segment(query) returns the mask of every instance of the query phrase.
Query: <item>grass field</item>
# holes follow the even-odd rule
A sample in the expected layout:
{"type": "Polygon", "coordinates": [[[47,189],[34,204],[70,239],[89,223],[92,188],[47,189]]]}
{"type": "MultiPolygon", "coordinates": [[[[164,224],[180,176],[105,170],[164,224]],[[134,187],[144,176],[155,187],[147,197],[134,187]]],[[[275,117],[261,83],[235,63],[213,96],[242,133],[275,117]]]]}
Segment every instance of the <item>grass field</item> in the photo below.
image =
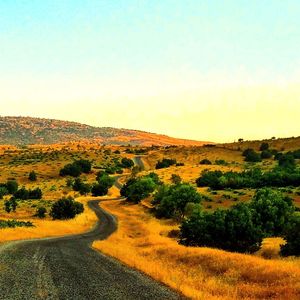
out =
{"type": "MultiPolygon", "coordinates": [[[[279,257],[279,248],[284,241],[279,238],[265,239],[261,250],[253,255],[245,255],[207,248],[195,248],[178,245],[178,223],[171,220],[159,220],[149,213],[151,199],[147,199],[139,205],[127,205],[123,201],[105,202],[100,205],[118,217],[119,224],[118,231],[105,241],[96,241],[93,246],[104,253],[114,257],[127,264],[144,272],[193,299],[300,299],[300,259],[291,258],[283,259],[279,257]]],[[[66,164],[76,159],[87,159],[93,162],[92,173],[80,176],[84,181],[90,183],[94,182],[98,170],[114,163],[114,159],[125,157],[133,158],[140,148],[124,146],[101,146],[91,143],[70,143],[59,145],[43,146],[37,145],[21,148],[6,146],[0,147],[0,182],[4,182],[8,179],[16,179],[20,185],[29,188],[41,187],[43,194],[43,199],[20,201],[16,212],[7,213],[4,209],[4,202],[7,196],[0,200],[0,219],[15,219],[23,221],[31,221],[36,227],[24,227],[0,230],[0,243],[5,241],[34,238],[59,236],[83,232],[92,228],[96,221],[96,216],[86,205],[87,200],[93,197],[79,197],[79,194],[66,185],[66,178],[59,177],[59,170],[66,164]],[[42,220],[34,216],[37,207],[44,206],[49,211],[53,201],[70,194],[85,205],[85,212],[74,219],[67,221],[54,221],[48,216],[42,220]],[[36,182],[29,181],[28,175],[34,169],[38,177],[36,182]]],[[[147,169],[139,173],[141,176],[155,171],[164,183],[170,183],[171,174],[178,174],[183,181],[194,185],[203,170],[241,171],[252,165],[245,163],[238,144],[227,144],[214,147],[150,147],[142,157],[147,169]],[[156,163],[163,158],[172,158],[185,165],[155,170],[156,163]],[[200,165],[199,162],[205,158],[211,160],[213,165],[200,165]],[[215,160],[225,160],[226,165],[217,165],[215,160]]],[[[202,203],[203,209],[212,211],[218,208],[227,208],[239,202],[248,202],[256,191],[250,189],[217,191],[206,188],[196,188],[206,197],[202,203]]],[[[300,139],[292,139],[292,142],[284,140],[273,144],[272,147],[284,147],[286,151],[300,148],[300,139]]],[[[300,207],[300,188],[288,188],[283,192],[292,197],[296,206],[300,207]]],[[[269,169],[276,164],[272,159],[256,164],[264,169],[269,169]]],[[[119,197],[119,190],[114,187],[109,190],[108,197],[119,197]]],[[[243,142],[243,147],[259,148],[259,143],[243,142]]],[[[130,170],[124,170],[124,177],[119,180],[124,183],[130,175],[130,170]]]]}
{"type": "Polygon", "coordinates": [[[268,260],[259,256],[272,252],[272,256],[277,256],[281,240],[275,239],[266,240],[261,253],[255,256],[232,253],[208,248],[188,248],[177,244],[176,239],[168,237],[171,233],[178,229],[177,224],[171,221],[154,219],[145,209],[142,205],[128,205],[121,201],[117,202],[113,201],[100,204],[106,209],[118,217],[119,225],[119,230],[107,240],[95,242],[92,246],[108,255],[115,257],[130,266],[140,270],[179,291],[186,296],[195,299],[300,299],[300,259],[276,259],[268,260]]]}

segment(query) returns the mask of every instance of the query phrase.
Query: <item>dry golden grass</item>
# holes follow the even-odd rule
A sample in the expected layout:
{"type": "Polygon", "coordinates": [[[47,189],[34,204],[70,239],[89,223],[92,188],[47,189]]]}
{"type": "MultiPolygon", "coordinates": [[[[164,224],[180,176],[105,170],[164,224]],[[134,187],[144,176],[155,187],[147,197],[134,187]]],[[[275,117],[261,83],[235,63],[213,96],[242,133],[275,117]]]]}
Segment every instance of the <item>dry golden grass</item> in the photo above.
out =
{"type": "Polygon", "coordinates": [[[177,225],[168,221],[160,221],[152,218],[141,205],[126,205],[121,201],[113,201],[100,204],[105,208],[117,216],[119,221],[119,229],[108,240],[95,242],[93,246],[104,253],[117,258],[126,264],[142,271],[153,277],[153,278],[166,284],[192,299],[300,299],[300,259],[278,260],[267,260],[256,256],[237,254],[209,248],[188,248],[178,244],[175,240],[167,236],[170,231],[178,229],[177,225]]]}
{"type": "MultiPolygon", "coordinates": [[[[86,204],[87,198],[83,197],[76,199],[84,204],[85,209],[84,213],[79,215],[75,218],[71,220],[56,220],[54,221],[50,219],[42,220],[35,218],[22,217],[19,212],[19,219],[25,219],[32,222],[36,227],[27,227],[9,228],[1,229],[0,242],[5,242],[15,240],[31,239],[35,238],[54,237],[59,236],[70,235],[84,232],[92,229],[96,222],[97,218],[95,214],[86,204]]],[[[87,199],[92,199],[90,197],[87,199]]]]}

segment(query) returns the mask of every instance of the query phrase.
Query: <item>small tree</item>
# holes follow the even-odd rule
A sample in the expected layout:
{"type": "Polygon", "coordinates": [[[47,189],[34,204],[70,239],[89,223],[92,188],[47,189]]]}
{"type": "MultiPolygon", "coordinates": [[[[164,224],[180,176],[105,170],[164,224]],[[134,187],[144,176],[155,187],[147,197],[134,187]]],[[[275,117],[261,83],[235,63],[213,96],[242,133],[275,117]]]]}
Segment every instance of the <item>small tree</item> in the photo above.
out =
{"type": "Polygon", "coordinates": [[[261,158],[264,159],[268,159],[272,158],[273,154],[268,150],[263,150],[261,153],[261,158]]]}
{"type": "Polygon", "coordinates": [[[17,201],[16,201],[15,197],[11,197],[11,199],[10,200],[6,200],[4,203],[4,208],[7,213],[10,213],[11,211],[15,212],[18,205],[17,201]]]}
{"type": "Polygon", "coordinates": [[[260,151],[267,151],[269,148],[269,144],[267,142],[263,142],[260,147],[260,151]]]}
{"type": "Polygon", "coordinates": [[[149,177],[142,177],[140,178],[132,178],[122,187],[121,191],[121,195],[127,198],[127,200],[134,203],[138,203],[143,199],[147,198],[155,189],[156,185],[153,180],[149,177]]]}
{"type": "Polygon", "coordinates": [[[36,181],[37,179],[37,175],[35,171],[31,171],[29,174],[28,180],[29,179],[31,181],[36,181]]]}
{"type": "Polygon", "coordinates": [[[121,160],[122,167],[127,168],[128,168],[128,169],[133,167],[134,165],[134,164],[133,160],[125,157],[121,160]]]}
{"type": "Polygon", "coordinates": [[[81,213],[84,211],[84,207],[82,203],[76,201],[71,197],[67,197],[69,198],[63,198],[57,201],[53,204],[51,208],[50,215],[53,219],[71,219],[75,217],[76,215],[81,213]]]}
{"type": "Polygon", "coordinates": [[[182,178],[177,174],[172,174],[170,179],[172,183],[176,185],[181,183],[182,182],[182,178]]]}
{"type": "Polygon", "coordinates": [[[278,162],[278,166],[285,169],[295,169],[296,165],[295,159],[293,155],[289,154],[285,154],[285,155],[280,156],[278,162]]]}
{"type": "Polygon", "coordinates": [[[45,207],[39,207],[36,212],[36,216],[39,218],[41,218],[41,219],[46,217],[46,213],[47,211],[45,207]]]}
{"type": "Polygon", "coordinates": [[[0,188],[0,199],[3,199],[3,196],[8,195],[6,194],[10,194],[9,193],[6,187],[2,186],[0,188]]]}
{"type": "Polygon", "coordinates": [[[283,236],[286,242],[286,244],[281,246],[281,254],[284,256],[289,256],[291,255],[296,256],[300,256],[300,216],[298,215],[294,215],[289,221],[284,232],[283,236]]]}
{"type": "Polygon", "coordinates": [[[294,206],[292,201],[289,197],[284,197],[281,193],[268,188],[264,188],[257,191],[250,204],[250,206],[253,211],[253,220],[256,226],[260,227],[266,236],[278,236],[282,235],[284,229],[286,224],[290,218],[294,211],[294,206]]]}
{"type": "Polygon", "coordinates": [[[246,155],[245,157],[245,161],[248,162],[260,162],[261,160],[261,156],[258,154],[260,153],[258,153],[253,150],[249,150],[246,155]]]}
{"type": "Polygon", "coordinates": [[[212,164],[211,161],[207,159],[204,159],[200,161],[200,165],[211,165],[212,164]]]}
{"type": "Polygon", "coordinates": [[[158,190],[154,197],[153,203],[156,204],[156,215],[159,217],[174,218],[172,217],[180,218],[184,217],[186,205],[189,203],[200,203],[202,199],[201,196],[194,187],[186,183],[180,183],[182,184],[173,185],[167,188],[163,188],[158,190]]]}
{"type": "Polygon", "coordinates": [[[10,194],[14,194],[18,189],[18,184],[16,180],[8,180],[6,184],[6,187],[9,193],[10,194]]]}

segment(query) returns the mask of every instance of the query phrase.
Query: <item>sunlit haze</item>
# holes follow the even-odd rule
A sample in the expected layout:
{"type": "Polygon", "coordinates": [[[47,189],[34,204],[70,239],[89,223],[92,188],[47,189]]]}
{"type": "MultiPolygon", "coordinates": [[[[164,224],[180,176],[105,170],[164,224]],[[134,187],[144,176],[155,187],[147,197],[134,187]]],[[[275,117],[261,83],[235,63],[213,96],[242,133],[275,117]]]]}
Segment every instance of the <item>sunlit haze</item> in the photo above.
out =
{"type": "Polygon", "coordinates": [[[300,1],[292,1],[167,1],[95,1],[34,0],[30,1],[0,1],[0,115],[42,117],[76,121],[90,125],[119,127],[167,134],[176,137],[219,142],[236,140],[240,138],[253,139],[296,136],[300,136],[300,1]]]}

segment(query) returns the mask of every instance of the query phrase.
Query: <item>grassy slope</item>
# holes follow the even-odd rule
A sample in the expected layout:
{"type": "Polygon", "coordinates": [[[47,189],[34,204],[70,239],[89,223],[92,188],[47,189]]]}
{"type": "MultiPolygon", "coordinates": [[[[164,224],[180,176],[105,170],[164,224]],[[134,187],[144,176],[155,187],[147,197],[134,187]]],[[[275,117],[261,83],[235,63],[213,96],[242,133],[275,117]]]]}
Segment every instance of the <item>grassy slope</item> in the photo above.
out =
{"type": "Polygon", "coordinates": [[[300,259],[278,260],[267,260],[260,257],[233,253],[207,248],[188,248],[177,244],[176,240],[167,237],[168,232],[179,227],[175,224],[167,220],[161,221],[155,219],[145,211],[145,208],[140,205],[125,205],[121,202],[107,202],[102,204],[103,207],[118,217],[119,225],[119,230],[107,240],[95,242],[93,246],[100,251],[119,259],[128,265],[138,269],[179,291],[186,296],[196,299],[295,299],[300,296],[300,259]]]}

